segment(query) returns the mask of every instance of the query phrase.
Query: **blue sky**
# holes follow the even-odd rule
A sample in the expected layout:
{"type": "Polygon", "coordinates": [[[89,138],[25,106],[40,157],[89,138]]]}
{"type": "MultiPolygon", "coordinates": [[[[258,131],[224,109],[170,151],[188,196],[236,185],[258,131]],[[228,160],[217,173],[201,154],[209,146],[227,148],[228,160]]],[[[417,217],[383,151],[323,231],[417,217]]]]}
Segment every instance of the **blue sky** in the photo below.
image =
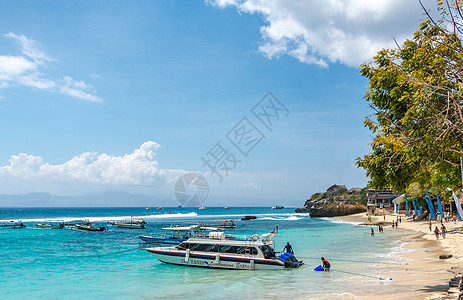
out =
{"type": "Polygon", "coordinates": [[[321,191],[333,184],[345,184],[349,187],[364,187],[367,181],[363,170],[354,167],[354,159],[368,152],[369,133],[362,124],[365,115],[370,113],[363,98],[368,82],[359,75],[358,64],[372,59],[372,54],[384,47],[393,47],[393,36],[402,41],[414,32],[422,15],[418,4],[399,1],[379,1],[375,4],[353,1],[330,2],[316,1],[304,5],[296,1],[223,1],[202,1],[3,1],[0,13],[0,163],[0,193],[48,192],[60,195],[79,195],[98,191],[122,190],[173,199],[173,187],[177,178],[188,171],[202,172],[210,184],[210,203],[223,196],[256,198],[286,204],[301,203],[314,192],[321,191]],[[247,157],[242,157],[224,137],[245,115],[259,126],[249,110],[270,91],[290,110],[289,115],[275,122],[272,132],[261,128],[266,137],[247,157]],[[200,159],[220,140],[243,161],[221,182],[209,172],[200,159]]]}

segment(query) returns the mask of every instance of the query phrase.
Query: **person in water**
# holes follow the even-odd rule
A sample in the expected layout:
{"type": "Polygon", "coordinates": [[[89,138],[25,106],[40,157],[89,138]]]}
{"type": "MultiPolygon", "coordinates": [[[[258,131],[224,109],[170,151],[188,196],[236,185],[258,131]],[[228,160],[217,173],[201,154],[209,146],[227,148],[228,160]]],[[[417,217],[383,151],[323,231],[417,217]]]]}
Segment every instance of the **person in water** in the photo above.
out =
{"type": "Polygon", "coordinates": [[[329,271],[330,269],[330,264],[327,260],[326,261],[324,257],[321,257],[322,262],[324,270],[325,271],[329,271]]]}
{"type": "Polygon", "coordinates": [[[294,254],[292,247],[288,241],[286,245],[284,248],[284,252],[294,254]]]}
{"type": "Polygon", "coordinates": [[[371,228],[371,236],[374,237],[374,230],[375,229],[371,228]]]}

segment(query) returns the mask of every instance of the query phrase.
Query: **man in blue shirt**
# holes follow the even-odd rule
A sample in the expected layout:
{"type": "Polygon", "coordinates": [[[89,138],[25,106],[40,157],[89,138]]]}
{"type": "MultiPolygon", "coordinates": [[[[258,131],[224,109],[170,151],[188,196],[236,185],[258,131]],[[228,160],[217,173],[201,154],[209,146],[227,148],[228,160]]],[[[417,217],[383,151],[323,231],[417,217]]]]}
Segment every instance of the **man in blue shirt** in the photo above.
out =
{"type": "Polygon", "coordinates": [[[294,254],[292,247],[288,241],[285,247],[284,246],[284,250],[287,254],[288,253],[294,254]]]}

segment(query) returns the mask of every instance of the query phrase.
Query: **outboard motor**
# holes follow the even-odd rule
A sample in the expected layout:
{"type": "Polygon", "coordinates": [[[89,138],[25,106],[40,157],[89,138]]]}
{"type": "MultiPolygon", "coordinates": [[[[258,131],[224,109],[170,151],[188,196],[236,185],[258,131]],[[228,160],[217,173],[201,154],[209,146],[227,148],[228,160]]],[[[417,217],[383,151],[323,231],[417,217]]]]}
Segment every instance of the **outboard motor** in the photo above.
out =
{"type": "Polygon", "coordinates": [[[290,253],[283,253],[277,258],[281,261],[284,262],[285,267],[290,268],[297,268],[304,264],[303,263],[302,261],[298,261],[294,255],[290,253]]]}

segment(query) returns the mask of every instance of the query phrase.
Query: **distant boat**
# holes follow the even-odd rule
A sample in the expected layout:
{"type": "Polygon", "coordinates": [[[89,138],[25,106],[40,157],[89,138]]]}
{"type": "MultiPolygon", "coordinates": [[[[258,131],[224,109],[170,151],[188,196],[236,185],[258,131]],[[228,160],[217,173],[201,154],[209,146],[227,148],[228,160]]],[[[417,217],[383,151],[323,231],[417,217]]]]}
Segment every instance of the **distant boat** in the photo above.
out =
{"type": "Polygon", "coordinates": [[[85,221],[85,222],[74,224],[73,228],[78,230],[87,231],[97,232],[98,231],[103,231],[107,230],[106,226],[102,224],[100,225],[102,226],[96,226],[88,221],[85,221]]]}
{"type": "Polygon", "coordinates": [[[284,209],[284,206],[283,206],[276,205],[271,208],[272,209],[284,209]]]}
{"type": "Polygon", "coordinates": [[[205,210],[206,208],[207,207],[201,206],[197,209],[200,210],[205,210]]]}
{"type": "Polygon", "coordinates": [[[76,229],[84,231],[93,231],[91,232],[103,231],[107,230],[107,228],[103,226],[97,227],[91,225],[93,224],[76,224],[75,227],[76,229]]]}
{"type": "Polygon", "coordinates": [[[146,228],[146,222],[142,219],[137,219],[132,218],[128,219],[125,219],[121,221],[110,222],[112,223],[110,224],[117,226],[121,228],[136,229],[141,229],[146,228]]]}
{"type": "Polygon", "coordinates": [[[183,206],[182,205],[178,205],[178,208],[183,208],[183,206]]]}
{"type": "Polygon", "coordinates": [[[169,233],[162,235],[140,235],[139,239],[148,243],[152,243],[170,245],[176,245],[181,243],[187,240],[192,237],[200,235],[204,230],[199,226],[201,225],[181,226],[174,225],[167,228],[161,228],[169,233]]]}
{"type": "Polygon", "coordinates": [[[246,216],[240,219],[244,221],[250,220],[254,220],[258,218],[255,216],[248,216],[250,215],[246,216]]]}
{"type": "Polygon", "coordinates": [[[226,206],[223,208],[226,210],[230,210],[230,207],[226,206]]]}
{"type": "Polygon", "coordinates": [[[150,210],[151,208],[150,207],[146,207],[146,210],[150,210]]]}
{"type": "Polygon", "coordinates": [[[40,223],[36,224],[36,227],[42,229],[60,229],[64,228],[64,220],[45,220],[44,223],[40,223]]]}
{"type": "MultiPolygon", "coordinates": [[[[201,224],[202,226],[206,226],[215,228],[223,230],[224,229],[231,229],[236,227],[236,225],[232,219],[228,220],[216,220],[215,222],[221,222],[219,223],[209,223],[201,224]]],[[[213,222],[215,221],[211,221],[213,222]]]]}
{"type": "Polygon", "coordinates": [[[11,229],[24,228],[26,227],[22,222],[21,220],[14,221],[12,220],[13,221],[2,223],[4,224],[0,224],[0,228],[6,228],[11,229]]]}
{"type": "Polygon", "coordinates": [[[157,210],[163,210],[163,207],[160,206],[155,209],[157,210]]]}

